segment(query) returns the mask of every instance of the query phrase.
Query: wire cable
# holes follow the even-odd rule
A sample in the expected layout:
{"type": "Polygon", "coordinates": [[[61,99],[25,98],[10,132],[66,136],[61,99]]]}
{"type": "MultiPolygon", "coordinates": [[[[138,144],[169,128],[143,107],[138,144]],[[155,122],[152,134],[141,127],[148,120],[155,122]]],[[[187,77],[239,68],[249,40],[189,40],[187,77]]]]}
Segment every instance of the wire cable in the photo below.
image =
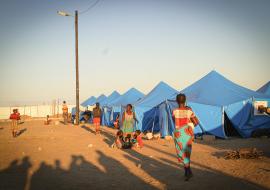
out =
{"type": "Polygon", "coordinates": [[[89,6],[86,10],[79,12],[80,16],[81,15],[88,12],[89,11],[93,8],[98,4],[100,0],[96,0],[94,3],[89,6]]]}

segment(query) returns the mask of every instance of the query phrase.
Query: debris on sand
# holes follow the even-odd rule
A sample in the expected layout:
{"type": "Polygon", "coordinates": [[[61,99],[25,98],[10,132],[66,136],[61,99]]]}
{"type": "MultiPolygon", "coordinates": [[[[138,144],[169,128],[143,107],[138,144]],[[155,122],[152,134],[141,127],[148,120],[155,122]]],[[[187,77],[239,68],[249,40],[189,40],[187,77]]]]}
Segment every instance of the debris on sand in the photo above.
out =
{"type": "Polygon", "coordinates": [[[243,148],[241,149],[240,149],[236,151],[230,151],[225,154],[224,158],[227,159],[242,159],[240,158],[248,159],[252,159],[261,158],[261,157],[263,154],[263,152],[258,150],[255,148],[243,148]]]}
{"type": "Polygon", "coordinates": [[[88,148],[92,148],[93,146],[93,144],[88,144],[88,148]]]}

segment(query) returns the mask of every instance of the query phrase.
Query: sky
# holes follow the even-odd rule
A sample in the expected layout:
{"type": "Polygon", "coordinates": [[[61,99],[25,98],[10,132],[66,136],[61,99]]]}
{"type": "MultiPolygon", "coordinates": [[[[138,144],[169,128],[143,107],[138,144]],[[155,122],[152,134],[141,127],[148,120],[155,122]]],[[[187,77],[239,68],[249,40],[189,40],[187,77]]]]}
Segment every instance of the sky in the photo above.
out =
{"type": "Polygon", "coordinates": [[[66,100],[70,103],[75,103],[75,46],[74,17],[65,17],[57,15],[57,10],[62,10],[74,15],[75,10],[79,10],[79,61],[80,83],[80,102],[91,96],[97,96],[101,94],[109,95],[114,89],[122,93],[134,86],[144,93],[148,93],[158,82],[164,81],[176,89],[181,90],[199,79],[211,71],[215,70],[234,82],[251,89],[256,90],[265,83],[269,81],[270,59],[270,1],[266,0],[157,0],[101,0],[89,11],[82,13],[97,0],[0,0],[0,106],[23,105],[49,103],[54,99],[66,100]]]}

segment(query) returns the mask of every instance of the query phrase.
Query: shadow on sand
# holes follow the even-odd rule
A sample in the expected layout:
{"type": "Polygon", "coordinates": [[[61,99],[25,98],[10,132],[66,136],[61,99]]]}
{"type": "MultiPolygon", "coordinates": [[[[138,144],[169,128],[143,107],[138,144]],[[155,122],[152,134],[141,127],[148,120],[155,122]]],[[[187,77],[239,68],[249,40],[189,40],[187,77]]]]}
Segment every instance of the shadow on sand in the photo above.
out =
{"type": "MultiPolygon", "coordinates": [[[[94,126],[91,125],[91,127],[85,126],[87,125],[82,125],[81,128],[87,131],[93,133],[91,134],[96,134],[94,126]]],[[[98,135],[100,135],[107,136],[107,132],[105,132],[102,130],[102,126],[100,132],[98,135]]]]}
{"type": "Polygon", "coordinates": [[[19,130],[19,132],[17,133],[17,137],[18,137],[23,134],[23,133],[27,131],[27,128],[26,128],[19,130]]]}
{"type": "Polygon", "coordinates": [[[24,189],[26,185],[27,181],[27,178],[29,170],[32,166],[29,157],[24,157],[21,161],[17,160],[13,160],[7,168],[0,171],[0,189],[7,190],[9,189],[14,190],[24,189]]]}
{"type": "Polygon", "coordinates": [[[54,165],[50,165],[45,162],[41,162],[38,170],[34,172],[30,179],[27,177],[31,167],[31,164],[28,157],[23,158],[20,164],[18,160],[14,160],[6,169],[0,171],[0,178],[1,180],[0,189],[12,190],[18,189],[45,190],[80,189],[78,190],[101,189],[156,189],[151,185],[146,183],[140,178],[132,173],[118,161],[106,155],[100,151],[96,151],[98,158],[98,162],[103,166],[104,170],[102,170],[95,165],[88,161],[82,155],[72,155],[68,171],[62,168],[60,160],[55,160],[54,165]],[[131,184],[137,185],[132,187],[131,184]]]}
{"type": "Polygon", "coordinates": [[[85,126],[87,125],[82,125],[81,128],[85,130],[94,134],[95,134],[95,131],[91,129],[92,128],[85,126]]]}
{"type": "MultiPolygon", "coordinates": [[[[234,177],[224,173],[222,171],[214,170],[211,168],[201,164],[193,161],[192,164],[193,165],[203,169],[193,169],[195,176],[190,182],[183,182],[183,169],[181,165],[176,162],[173,162],[167,159],[159,158],[161,160],[153,159],[138,152],[133,150],[122,150],[127,153],[125,157],[136,165],[141,165],[141,169],[162,183],[166,185],[167,189],[176,189],[180,188],[195,189],[199,188],[202,189],[219,189],[236,189],[240,188],[251,189],[268,189],[263,187],[244,180],[239,178],[234,177]],[[162,173],[162,175],[159,174],[162,173]]],[[[162,150],[156,147],[150,146],[145,143],[145,146],[155,151],[166,155],[175,159],[176,161],[176,155],[162,150]]],[[[105,136],[112,141],[114,138],[112,134],[108,133],[104,133],[105,136]]]]}
{"type": "MultiPolygon", "coordinates": [[[[94,164],[81,155],[72,155],[68,169],[63,168],[60,160],[56,159],[53,165],[48,164],[45,162],[41,162],[38,169],[33,173],[29,173],[32,165],[29,157],[24,157],[21,161],[17,160],[12,161],[8,167],[0,171],[0,189],[12,189],[49,190],[75,189],[79,190],[100,189],[113,189],[117,190],[126,189],[158,189],[156,180],[163,184],[165,189],[267,189],[263,187],[225,174],[221,171],[217,171],[200,164],[193,162],[198,167],[193,169],[195,177],[188,182],[183,181],[183,172],[181,167],[177,163],[165,158],[151,158],[136,151],[132,150],[124,150],[124,157],[135,165],[141,165],[141,168],[136,168],[141,172],[132,171],[116,159],[107,155],[100,150],[96,150],[97,160],[98,164],[94,164]]],[[[113,140],[113,135],[105,132],[102,133],[110,140],[113,140]]],[[[167,155],[174,156],[158,149],[159,148],[152,147],[154,151],[158,151],[167,155]]]]}

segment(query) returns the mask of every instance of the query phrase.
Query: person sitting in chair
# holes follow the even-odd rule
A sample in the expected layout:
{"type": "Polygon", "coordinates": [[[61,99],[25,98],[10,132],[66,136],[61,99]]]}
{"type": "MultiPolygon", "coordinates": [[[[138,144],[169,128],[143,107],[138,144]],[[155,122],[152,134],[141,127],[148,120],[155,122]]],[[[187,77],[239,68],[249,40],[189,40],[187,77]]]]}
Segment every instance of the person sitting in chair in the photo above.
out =
{"type": "Polygon", "coordinates": [[[270,114],[270,107],[265,107],[261,105],[258,107],[259,112],[268,114],[269,116],[270,114]]]}

